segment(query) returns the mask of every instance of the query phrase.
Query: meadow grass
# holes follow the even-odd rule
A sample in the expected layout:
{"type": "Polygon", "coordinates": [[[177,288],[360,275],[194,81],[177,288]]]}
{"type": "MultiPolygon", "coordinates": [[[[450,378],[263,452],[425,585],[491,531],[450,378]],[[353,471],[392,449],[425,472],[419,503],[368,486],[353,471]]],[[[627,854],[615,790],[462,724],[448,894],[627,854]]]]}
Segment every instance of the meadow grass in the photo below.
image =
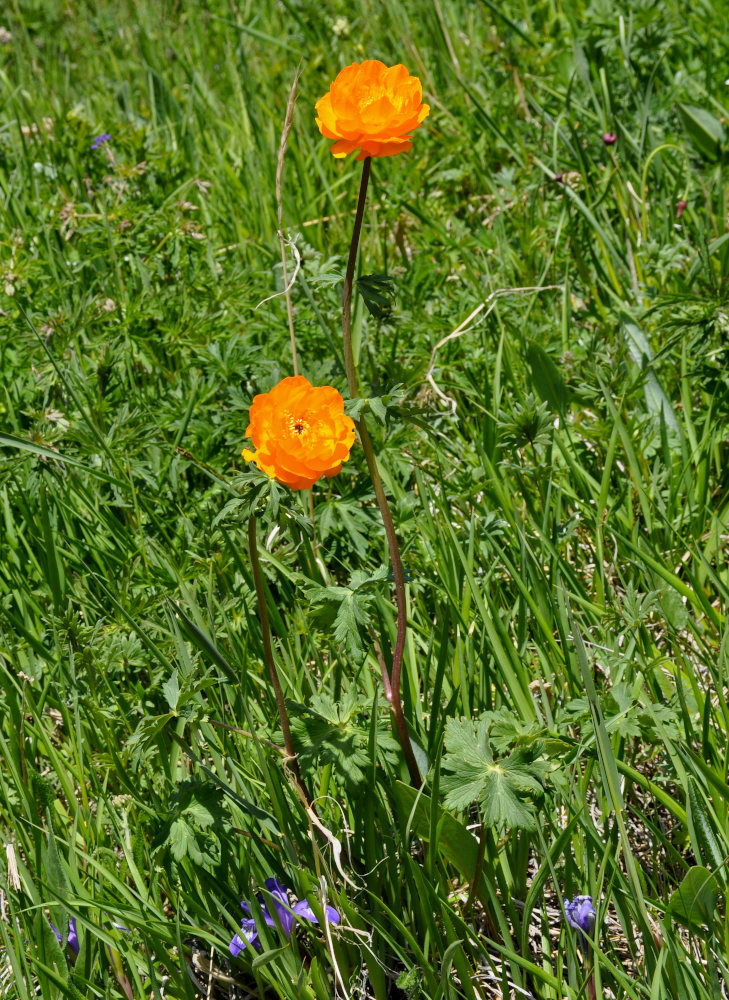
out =
{"type": "Polygon", "coordinates": [[[0,974],[4,999],[82,997],[483,998],[713,1000],[727,996],[729,815],[728,750],[729,324],[729,42],[725,3],[444,0],[208,2],[12,0],[0,19],[0,663],[0,974]],[[332,158],[314,123],[313,106],[342,66],[371,57],[420,75],[431,112],[408,155],[374,161],[361,247],[361,273],[390,275],[395,298],[376,315],[356,296],[352,340],[368,419],[404,558],[408,607],[402,703],[426,786],[412,789],[382,690],[374,636],[388,665],[396,626],[385,540],[362,452],[313,490],[313,523],[305,495],[267,488],[241,459],[250,401],[292,370],[281,271],[275,187],[277,152],[291,83],[300,64],[299,96],[283,174],[283,222],[302,265],[291,293],[302,374],[348,393],[340,340],[342,287],[361,166],[332,158]],[[317,808],[307,812],[287,763],[266,666],[247,540],[247,515],[255,511],[275,651],[303,776],[317,808]],[[291,941],[261,919],[270,875],[316,909],[336,908],[339,925],[300,923],[291,941]],[[565,923],[564,902],[582,893],[593,896],[598,917],[591,944],[565,923]],[[251,901],[262,948],[229,955],[243,900],[251,901]],[[70,917],[75,919],[81,948],[74,962],[64,945],[70,917]]]}

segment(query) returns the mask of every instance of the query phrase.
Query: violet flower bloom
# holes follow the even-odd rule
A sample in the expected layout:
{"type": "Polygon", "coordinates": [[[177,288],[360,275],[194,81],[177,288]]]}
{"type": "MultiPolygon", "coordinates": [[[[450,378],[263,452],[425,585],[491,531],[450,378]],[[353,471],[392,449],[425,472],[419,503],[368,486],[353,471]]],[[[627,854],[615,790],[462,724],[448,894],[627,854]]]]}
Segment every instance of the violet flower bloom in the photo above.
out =
{"type": "Polygon", "coordinates": [[[617,134],[605,132],[602,136],[602,140],[605,145],[608,146],[614,145],[617,141],[617,134]]]}
{"type": "MultiPolygon", "coordinates": [[[[67,941],[67,947],[72,953],[74,957],[78,956],[80,946],[78,938],[75,918],[71,917],[69,921],[67,941]]],[[[59,945],[62,945],[62,935],[58,929],[49,921],[51,927],[58,941],[59,945]]]]}
{"type": "Polygon", "coordinates": [[[565,911],[568,924],[578,932],[578,940],[583,949],[587,950],[593,939],[596,919],[596,912],[591,895],[578,895],[571,902],[565,899],[565,911]]]}
{"type": "Polygon", "coordinates": [[[104,132],[94,138],[91,144],[91,149],[99,149],[111,140],[111,136],[108,132],[104,132]]]}
{"type": "MultiPolygon", "coordinates": [[[[271,904],[287,938],[290,938],[296,918],[319,924],[319,922],[310,905],[304,898],[290,906],[287,887],[274,878],[267,878],[264,884],[271,894],[271,900],[264,900],[261,894],[257,897],[262,907],[264,920],[267,926],[275,928],[276,924],[271,908],[271,904]]],[[[259,935],[255,920],[250,916],[251,910],[248,902],[242,901],[241,906],[249,916],[241,920],[241,932],[234,936],[229,946],[230,953],[235,957],[248,946],[260,947],[259,935]]],[[[328,905],[325,912],[329,923],[338,924],[340,920],[338,912],[328,905]]]]}

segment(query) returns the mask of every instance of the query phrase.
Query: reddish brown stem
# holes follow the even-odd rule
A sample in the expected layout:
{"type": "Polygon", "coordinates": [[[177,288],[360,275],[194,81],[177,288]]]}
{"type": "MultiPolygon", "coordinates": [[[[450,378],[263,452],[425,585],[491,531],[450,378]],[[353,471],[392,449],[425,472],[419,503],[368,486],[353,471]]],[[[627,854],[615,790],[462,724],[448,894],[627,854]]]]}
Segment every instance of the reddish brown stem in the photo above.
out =
{"type": "Polygon", "coordinates": [[[354,399],[358,394],[358,389],[355,364],[353,355],[351,339],[351,309],[354,275],[362,225],[371,165],[371,158],[367,157],[364,161],[354,226],[343,290],[343,336],[344,358],[350,396],[354,399]]]}
{"type": "MultiPolygon", "coordinates": [[[[396,729],[413,787],[419,788],[423,782],[413,751],[403,712],[400,689],[406,630],[406,594],[403,568],[399,545],[391,513],[363,413],[357,422],[360,440],[367,463],[384,526],[394,579],[397,614],[397,636],[393,653],[389,695],[396,729]]],[[[357,377],[351,341],[351,307],[354,276],[370,172],[371,158],[367,157],[364,161],[357,208],[343,291],[343,332],[344,354],[350,396],[354,398],[358,393],[357,377]]]]}

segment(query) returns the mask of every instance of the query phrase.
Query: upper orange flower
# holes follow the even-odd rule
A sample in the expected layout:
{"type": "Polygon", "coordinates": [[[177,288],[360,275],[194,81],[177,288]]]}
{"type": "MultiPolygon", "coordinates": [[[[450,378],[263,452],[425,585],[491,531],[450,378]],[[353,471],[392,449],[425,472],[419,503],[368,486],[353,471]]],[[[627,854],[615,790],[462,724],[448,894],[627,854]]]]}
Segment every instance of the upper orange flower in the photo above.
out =
{"type": "Polygon", "coordinates": [[[429,106],[421,103],[422,87],[419,78],[410,75],[403,65],[388,67],[378,60],[367,60],[360,64],[354,63],[342,69],[332,84],[330,91],[315,104],[318,113],[317,124],[322,135],[337,140],[330,149],[335,157],[342,157],[361,147],[358,161],[370,156],[388,156],[408,151],[412,145],[408,134],[418,127],[429,113],[429,106]]]}
{"type": "Polygon", "coordinates": [[[268,393],[255,395],[251,406],[246,436],[252,439],[256,452],[244,449],[242,454],[246,461],[253,461],[267,475],[294,489],[308,489],[323,476],[332,477],[340,471],[342,462],[348,459],[355,437],[355,424],[344,412],[343,398],[337,390],[330,386],[313,387],[303,375],[284,378],[268,393]]]}

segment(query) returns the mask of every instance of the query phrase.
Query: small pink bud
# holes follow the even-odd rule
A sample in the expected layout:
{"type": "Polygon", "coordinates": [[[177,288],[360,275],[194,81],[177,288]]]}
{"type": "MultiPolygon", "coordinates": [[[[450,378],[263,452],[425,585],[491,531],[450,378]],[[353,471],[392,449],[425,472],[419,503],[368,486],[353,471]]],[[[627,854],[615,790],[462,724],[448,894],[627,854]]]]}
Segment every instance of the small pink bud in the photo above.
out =
{"type": "Polygon", "coordinates": [[[688,204],[687,200],[678,200],[676,207],[676,218],[680,219],[688,204]]]}
{"type": "Polygon", "coordinates": [[[614,145],[617,141],[617,135],[614,133],[607,132],[602,135],[602,140],[605,145],[608,146],[614,145]]]}

